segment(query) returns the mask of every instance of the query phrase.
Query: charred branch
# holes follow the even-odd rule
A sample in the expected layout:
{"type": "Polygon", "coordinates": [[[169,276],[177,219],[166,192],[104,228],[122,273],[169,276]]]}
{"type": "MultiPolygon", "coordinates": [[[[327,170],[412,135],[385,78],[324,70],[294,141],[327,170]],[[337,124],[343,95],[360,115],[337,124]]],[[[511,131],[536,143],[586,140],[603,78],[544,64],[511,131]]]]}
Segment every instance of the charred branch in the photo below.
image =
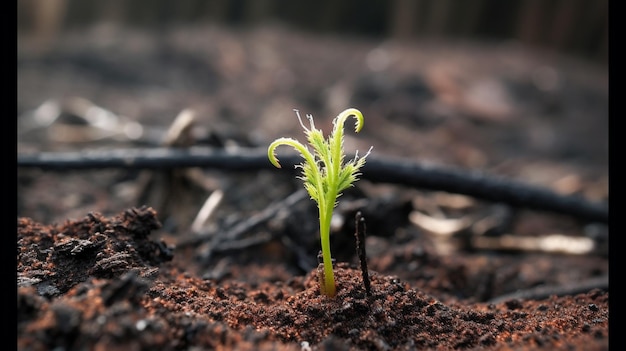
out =
{"type": "Polygon", "coordinates": [[[371,283],[369,279],[365,242],[366,231],[366,227],[365,220],[360,211],[358,211],[355,216],[355,225],[356,249],[358,257],[360,262],[360,266],[362,273],[363,282],[367,296],[372,296],[371,287],[371,283]]]}
{"type": "MultiPolygon", "coordinates": [[[[402,159],[381,158],[371,155],[363,168],[361,178],[374,182],[389,183],[429,190],[436,190],[462,194],[489,201],[506,203],[515,207],[521,207],[569,215],[586,221],[608,223],[608,204],[592,203],[583,198],[571,195],[567,196],[560,195],[548,189],[530,185],[520,182],[475,171],[439,167],[402,159]]],[[[276,169],[268,160],[265,149],[244,149],[224,150],[202,147],[168,148],[93,150],[74,152],[43,153],[18,156],[18,168],[36,168],[52,171],[60,171],[113,168],[136,169],[164,169],[194,167],[219,169],[227,171],[248,171],[276,169]]],[[[293,167],[302,161],[299,155],[280,155],[279,159],[284,170],[299,171],[293,167]]]]}

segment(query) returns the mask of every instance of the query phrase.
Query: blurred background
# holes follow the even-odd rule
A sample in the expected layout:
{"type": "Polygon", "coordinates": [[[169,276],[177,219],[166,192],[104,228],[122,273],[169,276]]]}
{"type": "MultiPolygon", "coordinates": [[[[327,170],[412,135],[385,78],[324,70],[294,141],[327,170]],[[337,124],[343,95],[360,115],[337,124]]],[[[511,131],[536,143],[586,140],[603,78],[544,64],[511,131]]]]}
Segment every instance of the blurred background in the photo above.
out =
{"type": "MultiPolygon", "coordinates": [[[[366,123],[360,135],[347,134],[346,149],[364,151],[373,145],[376,157],[386,155],[491,172],[552,188],[562,193],[581,193],[594,201],[608,198],[608,0],[397,0],[343,1],[229,0],[135,1],[22,0],[18,1],[18,153],[46,151],[162,145],[176,118],[191,112],[194,123],[194,141],[188,143],[264,147],[275,138],[283,136],[303,137],[292,109],[314,115],[317,126],[328,132],[333,117],[350,106],[362,110],[366,123]]],[[[57,179],[54,174],[20,171],[20,214],[40,218],[65,218],[72,209],[80,217],[88,207],[105,212],[116,212],[136,200],[115,187],[94,188],[89,195],[76,196],[76,189],[88,189],[100,181],[85,174],[57,179]]],[[[120,183],[129,175],[110,175],[103,184],[120,183]]]]}
{"type": "Polygon", "coordinates": [[[495,0],[456,1],[452,0],[364,0],[322,1],[250,0],[186,0],[173,2],[165,0],[87,2],[76,0],[20,0],[18,4],[18,29],[20,34],[29,33],[43,40],[53,40],[61,32],[68,30],[81,30],[100,22],[158,31],[176,26],[212,23],[235,27],[247,27],[269,22],[282,23],[298,29],[321,33],[338,33],[400,39],[433,38],[487,40],[491,41],[514,40],[526,45],[568,53],[606,64],[608,60],[608,0],[512,0],[504,2],[495,0]]]}

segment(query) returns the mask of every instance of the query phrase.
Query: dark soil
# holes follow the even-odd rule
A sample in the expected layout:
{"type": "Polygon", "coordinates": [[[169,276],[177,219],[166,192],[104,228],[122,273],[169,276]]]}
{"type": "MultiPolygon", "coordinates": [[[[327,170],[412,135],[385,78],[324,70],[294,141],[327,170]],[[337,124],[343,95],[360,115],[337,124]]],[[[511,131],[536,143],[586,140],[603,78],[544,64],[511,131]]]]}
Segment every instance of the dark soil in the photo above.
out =
{"type": "MultiPolygon", "coordinates": [[[[300,181],[284,170],[245,170],[231,173],[216,169],[141,170],[111,169],[51,171],[19,167],[17,235],[17,349],[30,350],[609,350],[608,224],[588,222],[565,213],[551,213],[449,193],[363,179],[341,196],[333,223],[332,244],[338,295],[332,298],[319,294],[317,216],[315,205],[302,191],[300,181]],[[355,247],[355,213],[362,212],[366,225],[366,246],[371,293],[367,295],[355,247]],[[216,204],[209,216],[198,214],[211,196],[216,204]]],[[[18,150],[21,154],[82,149],[198,145],[220,148],[266,147],[275,137],[288,136],[301,139],[302,133],[292,108],[314,115],[318,127],[328,132],[332,117],[347,107],[358,107],[366,118],[361,134],[346,133],[346,149],[365,151],[372,145],[374,154],[486,172],[599,203],[608,203],[608,76],[606,69],[549,54],[530,53],[512,45],[506,46],[371,42],[362,38],[321,38],[276,28],[237,32],[214,28],[194,28],[164,33],[159,40],[142,33],[97,27],[92,31],[66,35],[48,51],[36,51],[30,38],[20,38],[18,61],[18,150]],[[90,123],[86,109],[98,106],[112,112],[117,122],[105,128],[90,123]],[[196,111],[194,123],[171,139],[174,117],[187,107],[196,111]],[[134,122],[144,127],[142,136],[127,132],[134,122]]]]}

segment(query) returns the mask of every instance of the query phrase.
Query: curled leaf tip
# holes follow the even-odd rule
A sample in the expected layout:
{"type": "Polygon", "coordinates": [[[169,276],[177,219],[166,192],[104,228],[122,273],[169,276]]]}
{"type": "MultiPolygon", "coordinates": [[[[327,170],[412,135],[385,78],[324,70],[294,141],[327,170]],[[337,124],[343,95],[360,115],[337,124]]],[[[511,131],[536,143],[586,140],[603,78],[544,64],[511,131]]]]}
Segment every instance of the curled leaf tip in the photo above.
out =
{"type": "Polygon", "coordinates": [[[277,168],[282,168],[278,160],[275,155],[269,155],[268,153],[268,157],[271,163],[277,168]]]}
{"type": "Polygon", "coordinates": [[[339,114],[336,118],[337,122],[344,124],[348,117],[353,116],[356,118],[355,128],[355,132],[358,133],[363,128],[364,118],[362,114],[358,109],[354,108],[348,108],[339,114]]]}
{"type": "Polygon", "coordinates": [[[281,166],[276,156],[275,151],[276,148],[279,144],[276,142],[273,143],[269,145],[267,153],[268,157],[268,158],[272,164],[273,165],[277,168],[281,168],[281,166]]]}
{"type": "Polygon", "coordinates": [[[315,158],[308,150],[305,146],[296,140],[291,138],[283,138],[285,137],[274,140],[268,147],[267,154],[268,158],[273,165],[278,168],[282,168],[281,167],[276,156],[275,151],[278,146],[285,145],[293,147],[297,151],[304,157],[307,163],[311,164],[315,164],[315,158]]]}

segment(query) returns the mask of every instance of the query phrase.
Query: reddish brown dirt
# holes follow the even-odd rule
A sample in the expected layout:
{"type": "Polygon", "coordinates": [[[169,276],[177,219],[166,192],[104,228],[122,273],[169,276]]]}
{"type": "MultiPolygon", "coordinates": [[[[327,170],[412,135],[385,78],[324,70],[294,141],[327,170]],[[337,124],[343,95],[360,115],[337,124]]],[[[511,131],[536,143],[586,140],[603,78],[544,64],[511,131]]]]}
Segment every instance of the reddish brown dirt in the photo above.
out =
{"type": "MultiPolygon", "coordinates": [[[[316,270],[302,276],[277,278],[276,268],[270,265],[245,267],[247,275],[257,275],[257,280],[241,279],[234,268],[229,269],[231,276],[227,279],[201,279],[179,260],[171,261],[175,251],[162,242],[151,241],[147,236],[160,225],[152,208],[128,209],[112,219],[93,213],[80,220],[53,226],[46,226],[24,218],[18,220],[18,348],[24,350],[42,350],[60,347],[67,349],[187,349],[197,347],[205,349],[300,350],[307,344],[317,349],[353,349],[357,350],[414,349],[452,350],[456,349],[515,350],[546,349],[591,350],[608,349],[609,302],[607,292],[597,289],[575,295],[529,300],[512,298],[500,303],[443,302],[399,277],[371,272],[372,294],[367,297],[359,270],[346,263],[336,264],[337,294],[333,299],[320,294],[316,270]]],[[[459,265],[442,262],[427,252],[421,252],[422,272],[439,271],[430,279],[429,285],[445,286],[453,283],[450,278],[467,279],[459,265]]],[[[590,259],[588,265],[602,266],[590,259]]]]}
{"type": "MultiPolygon", "coordinates": [[[[433,191],[361,180],[341,196],[331,237],[338,294],[333,299],[319,294],[316,255],[319,249],[316,206],[305,196],[285,204],[301,187],[300,181],[284,170],[229,172],[218,170],[133,171],[121,169],[54,172],[22,168],[18,170],[17,259],[17,350],[609,350],[608,224],[587,222],[564,214],[547,213],[433,191]],[[366,249],[372,295],[367,297],[355,252],[354,215],[361,210],[367,223],[366,249]],[[195,232],[191,224],[209,195],[220,192],[224,195],[212,216],[195,232]]],[[[50,52],[33,51],[30,40],[21,40],[18,58],[18,149],[20,153],[98,148],[158,146],[177,113],[188,107],[198,111],[192,143],[221,147],[265,147],[277,136],[303,136],[291,108],[314,114],[319,127],[328,132],[332,117],[349,105],[361,109],[366,119],[360,135],[347,134],[346,149],[365,151],[373,144],[375,154],[481,170],[598,202],[608,202],[608,76],[605,69],[554,56],[532,55],[513,46],[377,43],[360,38],[321,38],[273,28],[241,33],[213,28],[174,31],[157,38],[134,32],[119,32],[106,27],[65,36],[50,52]],[[69,113],[45,126],[33,127],[44,100],[61,101],[76,95],[145,126],[146,133],[138,141],[119,134],[102,136],[69,113]]]]}

